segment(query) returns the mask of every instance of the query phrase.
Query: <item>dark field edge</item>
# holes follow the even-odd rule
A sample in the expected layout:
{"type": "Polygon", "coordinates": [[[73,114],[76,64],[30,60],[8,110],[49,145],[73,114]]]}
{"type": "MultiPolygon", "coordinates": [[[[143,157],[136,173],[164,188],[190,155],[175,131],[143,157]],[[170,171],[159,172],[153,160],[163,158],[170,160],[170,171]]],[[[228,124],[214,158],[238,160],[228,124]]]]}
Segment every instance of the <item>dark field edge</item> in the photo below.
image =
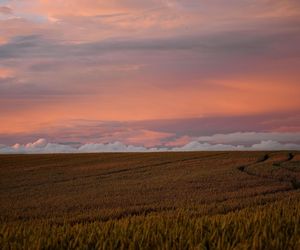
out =
{"type": "Polygon", "coordinates": [[[208,153],[234,153],[232,154],[239,153],[264,153],[268,154],[275,153],[281,153],[289,152],[295,154],[300,153],[300,150],[269,150],[267,151],[263,150],[259,150],[251,151],[253,150],[248,150],[216,151],[204,151],[196,150],[194,151],[166,151],[154,152],[150,151],[140,152],[94,152],[66,153],[0,153],[0,158],[3,156],[9,156],[13,157],[18,156],[65,156],[63,155],[69,156],[73,155],[78,156],[82,155],[84,156],[91,155],[95,156],[96,155],[131,155],[129,154],[135,155],[135,154],[139,155],[158,154],[158,155],[163,154],[179,154],[208,153]]]}

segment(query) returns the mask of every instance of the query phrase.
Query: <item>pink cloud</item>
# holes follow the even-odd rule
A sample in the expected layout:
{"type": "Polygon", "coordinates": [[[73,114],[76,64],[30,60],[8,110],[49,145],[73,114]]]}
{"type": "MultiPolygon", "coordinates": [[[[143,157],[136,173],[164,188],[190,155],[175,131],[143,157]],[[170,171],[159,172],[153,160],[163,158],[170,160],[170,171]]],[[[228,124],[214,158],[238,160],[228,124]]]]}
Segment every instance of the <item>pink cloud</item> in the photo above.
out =
{"type": "Polygon", "coordinates": [[[9,15],[13,13],[12,9],[10,7],[6,6],[0,6],[0,14],[7,15],[9,15]]]}
{"type": "MultiPolygon", "coordinates": [[[[297,1],[263,1],[243,2],[230,0],[225,3],[219,0],[207,1],[139,1],[116,1],[76,0],[72,1],[46,0],[19,1],[13,0],[8,2],[8,7],[1,7],[0,25],[0,58],[1,62],[0,75],[0,131],[6,135],[19,135],[41,133],[41,123],[48,127],[54,127],[66,120],[92,120],[130,122],[168,119],[173,120],[216,117],[253,117],[257,115],[291,113],[300,108],[299,91],[300,43],[299,20],[300,6],[297,1]]],[[[172,146],[182,145],[195,136],[201,136],[201,129],[218,133],[226,125],[226,131],[235,132],[242,128],[257,132],[266,128],[270,131],[298,131],[298,119],[284,121],[264,120],[264,125],[253,118],[246,126],[240,118],[236,123],[226,120],[226,124],[214,122],[212,127],[207,122],[201,127],[192,128],[196,135],[188,130],[177,132],[146,127],[132,127],[103,134],[101,143],[121,140],[125,143],[152,146],[162,143],[172,146]]],[[[90,141],[90,131],[84,131],[75,138],[87,136],[90,141]]],[[[67,127],[61,135],[76,132],[67,127]]]]}

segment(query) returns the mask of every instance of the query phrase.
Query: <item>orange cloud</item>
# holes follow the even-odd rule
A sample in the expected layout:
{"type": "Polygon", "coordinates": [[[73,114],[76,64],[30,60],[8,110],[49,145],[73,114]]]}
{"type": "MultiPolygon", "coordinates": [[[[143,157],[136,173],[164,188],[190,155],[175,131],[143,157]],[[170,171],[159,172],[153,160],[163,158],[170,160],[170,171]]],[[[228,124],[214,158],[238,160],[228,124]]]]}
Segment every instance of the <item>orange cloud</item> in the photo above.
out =
{"type": "Polygon", "coordinates": [[[145,1],[138,1],[116,0],[112,1],[98,0],[74,0],[70,1],[52,0],[35,0],[30,2],[32,2],[31,9],[35,11],[40,13],[44,13],[51,17],[70,16],[86,16],[107,15],[119,13],[130,12],[137,10],[148,8],[152,8],[156,4],[163,5],[161,1],[157,0],[145,1]]]}
{"type": "Polygon", "coordinates": [[[0,35],[0,45],[2,45],[6,43],[7,43],[7,39],[5,37],[1,37],[0,35]]]}
{"type": "MultiPolygon", "coordinates": [[[[122,86],[106,91],[105,95],[95,93],[87,96],[55,97],[51,97],[40,99],[19,100],[17,106],[16,101],[7,99],[0,102],[2,107],[1,128],[2,131],[12,132],[17,131],[33,130],[41,124],[54,124],[62,119],[69,120],[83,118],[93,120],[113,120],[124,121],[158,119],[169,119],[198,117],[212,115],[226,116],[231,115],[245,115],[265,113],[274,111],[281,112],[292,110],[300,106],[300,101],[298,97],[299,87],[295,88],[287,88],[286,85],[274,84],[274,82],[237,82],[229,81],[233,87],[216,89],[204,89],[200,86],[180,86],[176,88],[168,89],[162,89],[158,87],[144,86],[142,88],[137,84],[122,86]],[[15,108],[2,110],[4,106],[8,107],[13,103],[15,108]]],[[[148,134],[148,137],[157,136],[148,134]]],[[[230,85],[225,80],[224,84],[230,85]]]]}
{"type": "Polygon", "coordinates": [[[6,68],[0,68],[0,79],[2,79],[9,78],[14,76],[14,71],[12,69],[6,68]]]}

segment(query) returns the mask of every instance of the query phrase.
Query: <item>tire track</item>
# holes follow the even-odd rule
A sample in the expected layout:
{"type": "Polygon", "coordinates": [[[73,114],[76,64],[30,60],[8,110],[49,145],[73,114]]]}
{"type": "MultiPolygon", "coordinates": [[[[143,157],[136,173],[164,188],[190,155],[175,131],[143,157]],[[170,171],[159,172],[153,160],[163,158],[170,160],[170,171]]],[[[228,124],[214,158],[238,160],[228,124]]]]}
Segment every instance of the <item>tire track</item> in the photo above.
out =
{"type": "Polygon", "coordinates": [[[91,178],[96,178],[100,179],[114,174],[125,173],[140,170],[147,169],[155,167],[160,167],[165,166],[170,164],[179,163],[195,160],[201,160],[218,156],[227,154],[227,152],[223,152],[221,153],[204,156],[200,156],[181,159],[171,161],[167,161],[151,164],[134,167],[119,169],[111,170],[96,174],[92,174],[81,176],[76,176],[69,178],[61,180],[55,180],[33,184],[23,185],[19,185],[7,188],[7,190],[22,188],[22,189],[27,188],[33,188],[51,184],[58,184],[82,179],[91,178]]]}
{"type": "Polygon", "coordinates": [[[273,166],[282,167],[283,167],[282,164],[283,164],[290,161],[294,158],[294,154],[293,153],[289,153],[287,157],[287,159],[279,161],[273,163],[273,166]]]}
{"type": "Polygon", "coordinates": [[[289,167],[284,165],[284,164],[293,160],[295,156],[293,153],[289,153],[288,156],[289,157],[285,160],[280,162],[277,162],[277,165],[274,166],[278,166],[276,167],[281,168],[294,173],[299,173],[299,170],[293,169],[292,169],[289,167]]]}
{"type": "MultiPolygon", "coordinates": [[[[248,167],[249,168],[250,167],[256,166],[267,161],[270,157],[268,154],[265,154],[262,159],[258,159],[256,162],[245,165],[243,165],[236,168],[241,172],[245,173],[248,175],[270,180],[287,183],[290,183],[293,189],[300,189],[300,181],[295,178],[296,177],[291,178],[291,177],[286,178],[280,177],[282,178],[276,178],[272,176],[264,175],[249,171],[248,167]]],[[[286,167],[282,167],[282,164],[290,161],[294,158],[294,154],[293,153],[289,153],[287,159],[276,163],[280,165],[278,166],[281,167],[285,169],[287,169],[286,167]]]]}
{"type": "Polygon", "coordinates": [[[240,166],[237,168],[239,171],[244,172],[251,175],[255,175],[255,174],[248,171],[247,168],[251,166],[255,166],[256,165],[264,162],[268,160],[271,157],[267,154],[266,154],[260,159],[259,159],[253,163],[248,164],[240,166]]]}

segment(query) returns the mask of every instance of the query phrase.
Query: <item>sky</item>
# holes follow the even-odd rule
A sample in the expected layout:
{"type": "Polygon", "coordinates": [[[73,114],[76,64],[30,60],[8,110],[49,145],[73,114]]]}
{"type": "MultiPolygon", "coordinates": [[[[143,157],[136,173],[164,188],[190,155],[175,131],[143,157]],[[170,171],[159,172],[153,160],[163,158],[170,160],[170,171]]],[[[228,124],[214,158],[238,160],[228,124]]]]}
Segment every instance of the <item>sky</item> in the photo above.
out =
{"type": "Polygon", "coordinates": [[[47,152],[131,151],[160,150],[231,150],[300,149],[300,1],[293,0],[148,0],[0,0],[0,153],[47,152]]]}

